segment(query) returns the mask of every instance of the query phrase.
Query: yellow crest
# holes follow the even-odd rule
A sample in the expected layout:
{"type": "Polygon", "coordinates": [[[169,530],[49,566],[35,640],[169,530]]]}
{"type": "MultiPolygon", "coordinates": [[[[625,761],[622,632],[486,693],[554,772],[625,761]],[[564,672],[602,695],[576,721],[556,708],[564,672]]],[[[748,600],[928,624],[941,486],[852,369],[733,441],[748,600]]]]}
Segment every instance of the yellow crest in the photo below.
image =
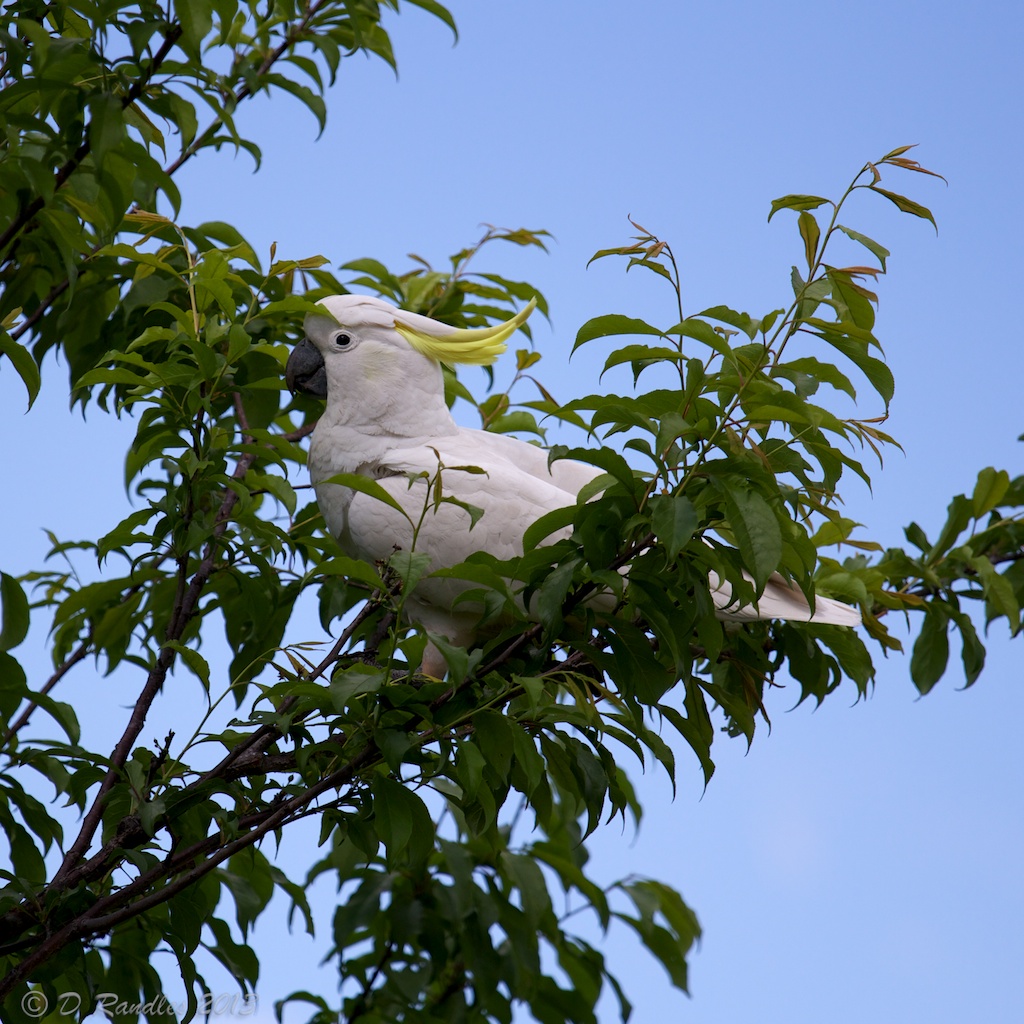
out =
{"type": "Polygon", "coordinates": [[[536,306],[535,297],[523,309],[507,322],[486,328],[450,330],[443,334],[435,334],[404,322],[396,317],[394,324],[395,330],[413,347],[422,353],[440,362],[455,364],[487,365],[493,363],[507,348],[505,342],[528,318],[536,306]]]}

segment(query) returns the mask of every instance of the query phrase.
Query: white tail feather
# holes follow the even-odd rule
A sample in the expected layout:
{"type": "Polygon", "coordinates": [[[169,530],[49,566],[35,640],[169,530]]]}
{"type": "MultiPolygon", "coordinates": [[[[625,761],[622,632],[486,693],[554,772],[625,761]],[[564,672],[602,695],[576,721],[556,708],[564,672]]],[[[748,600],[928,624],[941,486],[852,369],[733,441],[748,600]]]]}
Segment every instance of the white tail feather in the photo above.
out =
{"type": "Polygon", "coordinates": [[[862,624],[862,618],[858,609],[835,600],[817,596],[813,614],[802,591],[777,574],[770,577],[761,596],[755,604],[739,606],[734,604],[731,588],[715,574],[711,574],[710,583],[718,618],[728,621],[750,621],[766,619],[775,619],[854,626],[862,624]]]}

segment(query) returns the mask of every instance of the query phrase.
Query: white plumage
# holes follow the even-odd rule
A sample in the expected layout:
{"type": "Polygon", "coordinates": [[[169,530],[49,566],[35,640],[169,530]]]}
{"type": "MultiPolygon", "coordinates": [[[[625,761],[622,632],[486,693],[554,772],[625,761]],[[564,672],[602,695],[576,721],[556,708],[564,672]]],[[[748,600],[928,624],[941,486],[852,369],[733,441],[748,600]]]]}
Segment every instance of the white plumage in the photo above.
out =
{"type": "MultiPolygon", "coordinates": [[[[306,317],[306,338],[293,352],[286,367],[289,387],[327,398],[325,411],[312,436],[308,467],[326,525],[348,554],[371,562],[389,557],[397,549],[413,548],[413,524],[421,523],[414,548],[431,556],[431,570],[451,566],[482,549],[503,560],[521,554],[524,531],[544,513],[575,503],[580,489],[601,473],[593,467],[563,459],[548,465],[547,451],[509,436],[457,426],[445,403],[441,362],[490,363],[533,308],[532,304],[505,326],[462,332],[374,297],[343,294],[321,301],[325,314],[306,317]],[[408,518],[374,497],[326,481],[339,473],[356,473],[377,481],[407,513],[408,518]],[[431,504],[428,480],[435,477],[441,464],[443,491],[484,513],[472,530],[469,512],[452,503],[431,504]],[[454,468],[477,467],[482,474],[454,468]],[[425,474],[410,485],[410,476],[425,474]]],[[[479,614],[453,606],[454,598],[468,586],[459,580],[428,578],[421,580],[404,604],[408,618],[464,647],[476,637],[479,614]]],[[[803,595],[780,577],[772,577],[756,606],[728,608],[732,596],[724,583],[712,590],[719,617],[730,619],[783,618],[807,621],[813,620],[803,595]]],[[[825,598],[818,598],[813,621],[854,625],[861,621],[856,609],[825,598]]],[[[425,672],[441,676],[447,668],[438,651],[429,644],[422,666],[425,672]]]]}

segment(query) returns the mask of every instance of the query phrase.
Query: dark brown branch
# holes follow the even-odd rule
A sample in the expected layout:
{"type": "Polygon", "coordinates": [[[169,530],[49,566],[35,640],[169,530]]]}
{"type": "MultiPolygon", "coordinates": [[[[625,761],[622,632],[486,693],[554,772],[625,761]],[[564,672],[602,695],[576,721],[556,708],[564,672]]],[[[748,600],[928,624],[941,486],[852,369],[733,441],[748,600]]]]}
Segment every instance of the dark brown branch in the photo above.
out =
{"type": "MultiPolygon", "coordinates": [[[[381,752],[371,740],[347,763],[291,799],[242,817],[237,824],[244,833],[225,846],[219,832],[171,853],[158,864],[122,888],[95,902],[87,912],[55,929],[12,974],[0,981],[0,999],[36,968],[77,938],[97,935],[160,904],[189,887],[231,856],[291,821],[315,811],[310,805],[323,793],[352,783],[360,772],[378,762],[381,752]],[[177,874],[175,880],[155,891],[151,887],[177,874]]],[[[137,846],[151,838],[134,815],[123,820],[117,834],[90,860],[69,873],[58,883],[57,878],[41,895],[50,895],[108,873],[120,850],[137,846]]],[[[252,738],[189,787],[193,788],[214,777],[228,780],[254,774],[295,770],[294,754],[268,755],[252,749],[255,742],[269,733],[259,729],[252,738]]],[[[31,910],[25,906],[6,915],[1,923],[6,934],[14,935],[37,923],[31,910]]],[[[328,668],[365,618],[365,608],[349,627],[309,678],[315,678],[328,668]]],[[[31,940],[9,944],[4,951],[12,951],[30,946],[31,940]]],[[[434,729],[419,734],[419,742],[429,742],[436,737],[434,729]]],[[[522,687],[512,687],[503,697],[509,701],[522,692],[522,687]]],[[[415,721],[409,721],[408,729],[416,729],[415,721]]]]}
{"type": "MultiPolygon", "coordinates": [[[[272,726],[262,726],[232,750],[216,765],[182,790],[184,795],[213,780],[233,781],[250,776],[293,771],[297,768],[294,754],[269,755],[265,753],[267,747],[281,737],[281,731],[272,726]]],[[[152,837],[142,828],[138,817],[132,816],[124,819],[116,834],[91,857],[51,881],[39,895],[49,897],[102,877],[116,864],[120,851],[139,846],[152,837]]],[[[340,652],[373,610],[373,597],[341,635],[331,651],[307,678],[311,680],[318,678],[336,661],[340,652]]],[[[32,924],[32,915],[27,906],[23,905],[0,919],[0,934],[14,934],[32,924]]],[[[295,698],[287,698],[277,710],[281,714],[295,703],[295,698]]]]}
{"type": "MultiPolygon", "coordinates": [[[[50,893],[68,890],[83,882],[93,881],[107,872],[119,849],[136,846],[148,838],[135,821],[136,827],[120,831],[87,861],[80,861],[89,843],[78,843],[69,851],[61,868],[44,891],[50,893]],[[71,853],[81,863],[72,868],[71,853]]],[[[193,786],[220,777],[226,780],[275,771],[294,769],[294,760],[286,763],[256,758],[281,734],[270,726],[263,726],[230,753],[213,769],[202,776],[193,786]]],[[[311,674],[309,679],[317,679],[333,662],[373,608],[368,604],[341,635],[331,652],[311,674]]],[[[182,621],[182,612],[188,608],[190,591],[184,592],[171,619],[175,628],[168,627],[168,639],[177,639],[188,620],[182,621]]],[[[222,535],[237,496],[234,491],[228,490],[218,516],[215,536],[222,535]]],[[[239,462],[233,475],[235,479],[242,479],[255,460],[255,455],[248,453],[239,462]]],[[[315,424],[308,424],[282,436],[293,443],[312,432],[315,424]]],[[[0,930],[5,931],[17,920],[23,921],[22,907],[0,919],[0,930]]],[[[211,545],[200,568],[208,577],[213,566],[211,545]]],[[[61,672],[55,674],[43,692],[51,688],[71,665],[74,655],[61,672]]],[[[278,711],[286,711],[289,704],[287,700],[278,711]]],[[[24,722],[18,722],[13,731],[23,726],[24,722]]],[[[109,772],[104,784],[113,777],[109,772]]],[[[85,834],[86,822],[79,839],[85,834]]],[[[109,791],[112,781],[103,792],[109,791]]]]}
{"type": "Polygon", "coordinates": [[[993,565],[997,565],[1024,560],[1024,550],[1017,550],[1019,551],[1010,552],[994,557],[987,556],[993,565]]]}
{"type": "MultiPolygon", "coordinates": [[[[272,725],[264,725],[227,753],[223,759],[188,788],[200,785],[218,778],[228,778],[234,765],[234,771],[241,767],[241,763],[250,763],[254,754],[263,755],[267,746],[281,737],[281,731],[272,725]]],[[[336,661],[341,651],[373,610],[372,597],[342,633],[327,656],[306,678],[310,681],[319,678],[328,667],[336,661]]],[[[276,710],[279,714],[286,713],[296,702],[296,697],[287,697],[276,710]]],[[[246,770],[242,775],[256,774],[246,770]]]]}
{"type": "Polygon", "coordinates": [[[128,759],[135,741],[143,729],[150,706],[161,688],[174,658],[173,648],[165,647],[161,652],[134,707],[129,723],[113,751],[110,767],[100,786],[76,840],[69,849],[53,880],[59,882],[85,854],[100,823],[109,794],[120,777],[120,771],[128,759]]]}
{"type": "MultiPolygon", "coordinates": [[[[175,656],[174,648],[164,647],[148,677],[134,708],[128,725],[114,749],[108,771],[102,782],[75,841],[69,849],[52,882],[57,882],[66,876],[86,852],[100,823],[109,794],[120,777],[120,771],[130,755],[133,745],[144,725],[150,707],[162,687],[175,656]]],[[[201,595],[214,569],[218,540],[224,533],[238,497],[237,492],[228,488],[217,514],[212,538],[181,602],[168,627],[168,640],[179,641],[197,606],[201,595]]],[[[238,480],[244,478],[256,457],[254,453],[247,453],[238,460],[232,478],[238,480]]]]}
{"type": "Polygon", "coordinates": [[[282,439],[289,442],[294,443],[311,434],[314,430],[318,421],[314,421],[313,423],[309,423],[302,426],[291,432],[281,435],[282,439]]]}
{"type": "Polygon", "coordinates": [[[239,828],[250,830],[229,843],[219,846],[223,837],[218,833],[170,855],[158,865],[138,877],[128,885],[98,900],[85,912],[51,933],[32,954],[0,980],[0,1000],[76,938],[103,934],[117,925],[161,904],[189,887],[236,853],[252,845],[268,833],[284,825],[290,818],[300,813],[322,793],[350,782],[360,770],[368,766],[380,756],[376,743],[370,742],[348,763],[292,799],[239,821],[239,828]],[[145,895],[140,895],[155,884],[179,871],[183,872],[173,882],[145,895]]]}
{"type": "MultiPolygon", "coordinates": [[[[91,625],[85,638],[80,645],[56,671],[37,693],[47,695],[64,677],[70,669],[87,655],[93,638],[93,629],[91,625]]],[[[8,730],[0,741],[0,748],[3,748],[16,733],[27,724],[38,705],[34,700],[35,692],[26,697],[29,705],[18,719],[8,730]]],[[[142,585],[135,585],[126,590],[121,599],[122,604],[143,589],[142,585]]],[[[154,568],[159,567],[170,555],[165,551],[154,560],[154,568]]]]}
{"type": "Polygon", "coordinates": [[[393,940],[389,939],[372,973],[363,986],[355,1005],[348,1017],[348,1024],[352,1024],[366,1013],[370,1008],[370,1002],[373,987],[395,952],[393,940]]]}
{"type": "MultiPolygon", "coordinates": [[[[66,278],[52,287],[50,291],[41,301],[35,310],[29,315],[14,329],[10,333],[11,339],[16,340],[38,322],[52,305],[68,288],[70,284],[70,279],[66,278]]],[[[96,252],[101,248],[97,246],[92,253],[96,252]]]]}

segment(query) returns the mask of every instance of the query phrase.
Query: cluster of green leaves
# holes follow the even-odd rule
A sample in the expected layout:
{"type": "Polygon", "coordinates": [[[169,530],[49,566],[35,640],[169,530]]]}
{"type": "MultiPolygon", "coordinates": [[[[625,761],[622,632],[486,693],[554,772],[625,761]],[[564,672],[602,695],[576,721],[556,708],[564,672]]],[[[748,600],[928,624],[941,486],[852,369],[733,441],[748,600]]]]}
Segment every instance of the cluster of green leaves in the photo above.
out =
{"type": "MultiPolygon", "coordinates": [[[[793,298],[758,320],[721,305],[686,317],[672,247],[643,229],[629,245],[602,251],[663,278],[674,307],[664,326],[612,313],[582,326],[576,347],[613,337],[636,338],[608,355],[605,369],[632,368],[633,391],[558,402],[536,376],[539,353],[520,348],[509,385],[480,398],[449,372],[448,397],[471,402],[486,429],[543,436],[546,417],[585,431],[579,446],[554,448],[603,472],[579,505],[550,514],[527,533],[524,557],[504,564],[482,555],[445,570],[488,617],[485,643],[466,651],[434,636],[450,667],[443,682],[417,672],[426,637],[402,617],[405,600],[426,568],[422,552],[401,552],[385,564],[365,564],[342,553],[305,494],[304,446],[320,404],[283,391],[282,367],[316,298],[355,286],[462,328],[504,319],[536,289],[470,264],[497,241],[543,249],[544,232],[492,229],[440,271],[419,257],[405,274],[366,258],[346,263],[343,283],[318,258],[263,261],[235,228],[216,222],[189,229],[153,212],[159,194],[175,208],[174,172],[197,151],[227,143],[258,153],[235,127],[237,105],[264,89],[292,91],[323,121],[322,89],[353,49],[393,59],[378,3],[43,4],[26,0],[4,7],[0,102],[7,130],[0,156],[0,348],[35,397],[42,356],[57,347],[69,363],[75,400],[136,424],[124,471],[138,507],[100,539],[53,540],[73,568],[0,576],[0,807],[10,864],[0,869],[0,990],[4,1021],[29,1021],[28,987],[50,1000],[74,992],[88,1008],[105,992],[136,1006],[171,991],[152,961],[161,950],[175,955],[192,1019],[214,987],[207,972],[219,962],[245,992],[258,991],[259,965],[249,934],[276,891],[312,931],[309,886],[331,878],[340,892],[331,927],[339,994],[294,993],[280,1005],[312,1005],[311,1021],[508,1021],[518,1003],[543,1022],[595,1021],[598,997],[610,987],[626,1019],[630,1002],[613,969],[574,923],[585,909],[603,931],[617,923],[633,930],[682,990],[698,922],[676,891],[649,878],[600,883],[587,872],[586,837],[605,821],[642,814],[626,766],[660,763],[674,779],[676,754],[659,730],[667,721],[711,776],[715,715],[750,741],[770,681],[785,670],[818,702],[849,677],[863,693],[873,676],[869,649],[852,630],[820,624],[722,623],[714,613],[713,578],[753,602],[778,572],[808,596],[829,594],[860,605],[869,637],[893,648],[884,613],[924,614],[910,669],[924,691],[946,670],[950,623],[961,631],[967,680],[977,678],[984,653],[966,601],[1020,629],[1023,481],[984,469],[972,495],[955,498],[938,541],[908,527],[913,555],[858,539],[835,503],[844,474],[869,475],[847,443],[888,444],[875,419],[844,418],[818,392],[854,399],[862,376],[886,408],[894,386],[874,333],[873,295],[864,282],[885,270],[886,249],[838,220],[850,195],[866,189],[929,221],[927,209],[879,185],[883,171],[924,171],[899,149],[865,168],[837,203],[805,194],[776,200],[771,211],[795,210],[806,267],[792,273],[793,298]],[[88,749],[74,704],[53,696],[67,676],[91,669],[134,680],[136,693],[112,751],[88,749]],[[309,818],[319,823],[320,847],[299,875],[270,859],[270,838],[309,818]],[[33,617],[52,624],[53,675],[31,683],[17,656],[33,617]],[[327,655],[306,623],[299,643],[288,626],[303,594],[317,600],[323,632],[339,631],[327,655]],[[880,266],[830,266],[825,256],[840,235],[866,249],[880,266]],[[185,694],[158,718],[167,739],[148,747],[158,694],[185,694]],[[212,110],[201,130],[198,100],[212,110]]],[[[430,501],[448,501],[444,475],[467,469],[439,466],[430,501]]],[[[435,0],[413,2],[451,25],[435,0]]]]}
{"type": "MultiPolygon", "coordinates": [[[[0,9],[0,121],[5,126],[0,163],[0,354],[11,360],[34,399],[39,387],[38,361],[50,349],[59,348],[67,360],[73,382],[118,341],[103,330],[126,285],[117,252],[107,249],[132,210],[153,211],[161,198],[177,213],[181,200],[173,176],[185,162],[206,148],[227,145],[246,150],[259,164],[260,150],[235,124],[240,104],[262,93],[285,91],[296,97],[323,126],[326,117],[325,90],[334,80],[343,59],[359,51],[396,64],[389,37],[381,24],[382,10],[399,8],[399,0],[318,0],[310,3],[276,0],[268,4],[235,0],[179,0],[175,3],[14,0],[0,9]],[[30,336],[34,360],[18,339],[30,336]]],[[[450,13],[436,0],[406,0],[446,22],[455,31],[450,13]]]]}
{"type": "MultiPolygon", "coordinates": [[[[962,598],[984,598],[989,619],[1005,615],[1013,635],[1020,629],[1021,482],[991,468],[982,472],[974,497],[955,499],[940,540],[929,546],[913,526],[907,536],[925,551],[923,560],[861,538],[838,504],[840,484],[850,472],[870,484],[868,466],[851,454],[852,443],[879,456],[891,439],[882,431],[894,385],[874,331],[876,297],[864,282],[884,273],[888,252],[881,244],[841,222],[843,210],[858,191],[882,195],[903,211],[931,221],[928,209],[879,185],[886,169],[932,174],[907,157],[904,146],[865,166],[836,203],[810,194],[775,199],[769,219],[782,209],[795,211],[805,266],[791,271],[792,298],[759,319],[722,305],[685,316],[678,268],[670,245],[642,228],[630,244],[597,252],[595,259],[618,257],[663,279],[672,300],[672,322],[667,326],[616,313],[594,317],[579,329],[575,348],[622,336],[632,339],[608,353],[603,372],[629,366],[634,387],[628,394],[595,393],[550,411],[564,421],[586,422],[603,447],[554,448],[553,458],[570,457],[590,463],[605,474],[581,496],[591,501],[551,513],[526,533],[527,558],[503,565],[480,554],[450,574],[500,590],[500,579],[515,579],[531,598],[532,635],[560,648],[572,668],[587,662],[612,684],[606,696],[632,733],[635,749],[644,745],[674,773],[672,753],[640,728],[651,714],[672,724],[712,776],[713,708],[725,710],[727,732],[752,740],[767,688],[782,671],[819,703],[848,678],[865,694],[874,675],[871,653],[858,632],[825,623],[760,622],[738,627],[716,615],[712,591],[723,581],[743,605],[756,601],[768,587],[787,581],[813,604],[817,593],[860,607],[866,633],[885,650],[902,648],[884,624],[887,613],[927,612],[910,667],[913,680],[924,693],[946,670],[949,624],[961,630],[966,678],[975,680],[985,653],[962,598]],[[835,398],[855,400],[863,377],[882,407],[873,419],[841,416],[835,398]],[[878,266],[835,266],[826,257],[840,237],[868,251],[878,266]],[[574,637],[564,631],[567,606],[586,622],[574,637]],[[958,535],[985,515],[989,524],[956,547],[958,535]],[[550,534],[570,527],[573,535],[552,545],[550,534]],[[639,389],[653,375],[657,388],[639,389]],[[840,559],[836,546],[855,552],[840,559]]],[[[494,665],[509,648],[507,631],[486,647],[483,662],[494,665]]],[[[501,614],[515,610],[506,593],[501,614]]],[[[514,662],[521,674],[538,668],[514,662]]]]}
{"type": "MultiPolygon", "coordinates": [[[[75,992],[85,1005],[111,991],[131,1005],[152,1000],[163,984],[145,955],[163,947],[176,953],[193,1014],[209,988],[196,960],[205,949],[248,990],[257,982],[258,962],[243,940],[276,886],[311,921],[303,888],[253,850],[262,837],[315,812],[332,855],[309,870],[307,882],[330,868],[340,884],[371,877],[378,905],[356,901],[373,922],[374,948],[353,960],[351,949],[364,941],[363,920],[346,904],[335,923],[342,976],[364,982],[342,1009],[354,1018],[368,1005],[417,1007],[470,1005],[480,1019],[503,1019],[513,1000],[525,1000],[544,1021],[559,1007],[573,1019],[590,1020],[606,972],[597,951],[564,931],[536,862],[549,864],[552,880],[597,906],[602,921],[625,920],[685,979],[684,954],[697,930],[675,893],[654,883],[624,881],[618,890],[634,909],[618,908],[582,873],[576,816],[586,808],[593,829],[606,794],[618,813],[635,801],[603,743],[589,697],[582,704],[588,743],[558,728],[574,716],[555,699],[559,687],[490,678],[495,694],[481,703],[479,688],[392,681],[404,644],[419,649],[395,624],[401,597],[384,567],[358,564],[338,553],[313,506],[300,507],[298,477],[315,404],[283,393],[282,366],[316,295],[345,290],[317,259],[273,262],[266,271],[243,238],[223,223],[182,230],[156,214],[133,214],[128,221],[141,237],[107,246],[129,284],[111,316],[108,336],[127,339],[77,379],[77,399],[134,418],[137,435],[126,459],[126,479],[141,507],[99,540],[57,544],[55,551],[89,551],[104,572],[92,583],[64,571],[34,572],[20,582],[4,576],[4,647],[16,648],[28,626],[27,584],[36,587],[36,610],[53,609],[55,671],[44,692],[84,660],[140,675],[140,694],[121,741],[109,757],[83,747],[75,709],[32,689],[13,655],[4,653],[5,780],[12,780],[4,810],[12,862],[0,906],[6,989],[29,977],[50,998],[75,992]],[[255,682],[276,655],[295,600],[307,589],[318,592],[325,627],[360,606],[332,657],[312,672],[295,650],[279,666],[280,684],[255,682]],[[208,712],[155,750],[138,745],[139,732],[174,668],[194,675],[208,696],[208,712]],[[546,839],[517,849],[497,817],[513,789],[530,801],[546,839]],[[80,817],[77,838],[65,844],[63,821],[14,781],[16,772],[45,779],[80,817]],[[436,790],[463,822],[446,838],[420,798],[395,781],[436,790]],[[224,680],[203,655],[222,619],[233,656],[224,680]],[[21,739],[34,709],[49,713],[64,732],[62,740],[21,739]],[[226,731],[206,726],[207,718],[226,696],[249,710],[226,731]],[[560,988],[541,954],[545,941],[573,985],[560,988]],[[217,909],[228,892],[236,899],[236,934],[217,909]],[[453,929],[452,899],[466,902],[464,930],[453,929]],[[518,699],[514,728],[486,705],[507,708],[518,699]],[[574,795],[581,763],[589,773],[586,799],[574,795]],[[328,688],[316,679],[336,658],[340,667],[328,688]],[[424,901],[410,925],[410,884],[424,901]],[[497,926],[518,941],[511,951],[492,933],[497,926]],[[388,967],[370,969],[385,948],[388,967]],[[211,739],[227,751],[211,760],[211,739]],[[350,914],[352,934],[339,930],[350,914]]],[[[507,311],[524,285],[467,275],[463,253],[443,280],[422,266],[390,281],[396,301],[468,325],[507,311]]],[[[490,231],[484,240],[539,245],[535,233],[490,231]]],[[[29,1019],[14,996],[6,1002],[12,1020],[29,1019]]]]}
{"type": "MultiPolygon", "coordinates": [[[[140,509],[98,540],[54,542],[54,553],[95,555],[95,573],[49,572],[2,578],[3,817],[10,859],[2,900],[4,1018],[29,1019],[18,995],[28,979],[50,998],[71,992],[91,1007],[98,992],[115,992],[128,1006],[150,1000],[164,985],[146,956],[161,948],[176,953],[193,1016],[207,987],[198,971],[203,947],[247,988],[256,983],[258,962],[243,940],[276,885],[308,916],[302,887],[261,858],[255,846],[263,836],[322,808],[323,793],[349,786],[340,806],[361,806],[359,816],[336,820],[334,846],[357,836],[367,862],[398,882],[418,804],[404,801],[376,741],[391,750],[421,716],[420,706],[368,734],[365,721],[344,752],[337,742],[336,692],[312,683],[269,692],[232,730],[209,733],[206,715],[177,726],[188,739],[150,750],[138,740],[158,692],[191,672],[216,706],[229,693],[238,704],[273,656],[296,598],[305,589],[318,590],[325,625],[381,591],[345,633],[348,641],[392,618],[380,570],[341,558],[310,505],[301,509],[294,478],[310,408],[281,406],[282,363],[312,294],[345,290],[316,260],[261,264],[250,246],[227,224],[181,229],[153,212],[159,199],[178,209],[174,173],[201,149],[228,144],[260,154],[235,124],[239,104],[262,91],[283,89],[297,96],[324,124],[323,92],[346,55],[362,50],[394,62],[380,12],[398,1],[259,5],[192,1],[173,5],[22,2],[4,5],[0,100],[6,129],[0,169],[1,350],[35,398],[45,352],[57,348],[68,362],[77,400],[136,418],[136,438],[126,458],[126,481],[140,498],[140,509]],[[85,748],[74,707],[49,695],[71,670],[82,664],[138,674],[140,692],[119,742],[110,754],[85,748]],[[54,675],[32,686],[13,652],[25,638],[30,618],[29,586],[37,615],[53,610],[54,675]],[[233,656],[224,679],[202,652],[222,619],[233,656]],[[48,713],[64,735],[60,740],[28,737],[34,712],[48,713]],[[223,891],[235,895],[240,943],[219,912],[223,891]],[[66,806],[53,813],[34,795],[50,784],[66,806]],[[210,760],[211,737],[229,752],[210,760]]],[[[474,326],[533,290],[521,283],[464,272],[475,247],[457,255],[450,275],[422,267],[398,278],[370,260],[351,265],[402,305],[474,326]]],[[[533,877],[510,852],[509,889],[473,897],[483,912],[514,919],[515,900],[527,903],[567,962],[591,962],[563,939],[533,877]]],[[[451,963],[466,962],[432,998],[474,991],[488,968],[480,946],[463,950],[461,940],[448,944],[451,963]]],[[[504,953],[518,990],[539,1001],[545,973],[521,969],[504,953]]],[[[493,231],[487,237],[542,246],[540,233],[493,231]]],[[[661,936],[648,899],[634,925],[661,936]]],[[[435,0],[412,1],[454,28],[451,17],[435,0]]],[[[435,936],[447,920],[438,910],[423,926],[435,936]]],[[[580,857],[567,838],[559,848],[567,866],[580,857]]],[[[421,839],[414,861],[421,876],[426,866],[421,839]]],[[[565,866],[565,886],[587,883],[565,866]]]]}
{"type": "Polygon", "coordinates": [[[976,682],[984,666],[986,652],[977,631],[977,624],[967,609],[979,602],[983,607],[985,629],[995,620],[1005,619],[1012,635],[1018,635],[1022,625],[1021,610],[1024,592],[1024,476],[1011,479],[1007,471],[986,467],[980,471],[972,495],[955,495],[948,508],[947,518],[933,544],[918,524],[912,523],[903,531],[916,553],[899,548],[887,549],[877,564],[866,570],[876,578],[884,578],[889,594],[898,593],[901,604],[923,613],[923,623],[914,644],[910,666],[911,676],[920,693],[927,693],[945,674],[949,658],[949,633],[953,627],[960,633],[962,663],[967,686],[976,682]]]}

